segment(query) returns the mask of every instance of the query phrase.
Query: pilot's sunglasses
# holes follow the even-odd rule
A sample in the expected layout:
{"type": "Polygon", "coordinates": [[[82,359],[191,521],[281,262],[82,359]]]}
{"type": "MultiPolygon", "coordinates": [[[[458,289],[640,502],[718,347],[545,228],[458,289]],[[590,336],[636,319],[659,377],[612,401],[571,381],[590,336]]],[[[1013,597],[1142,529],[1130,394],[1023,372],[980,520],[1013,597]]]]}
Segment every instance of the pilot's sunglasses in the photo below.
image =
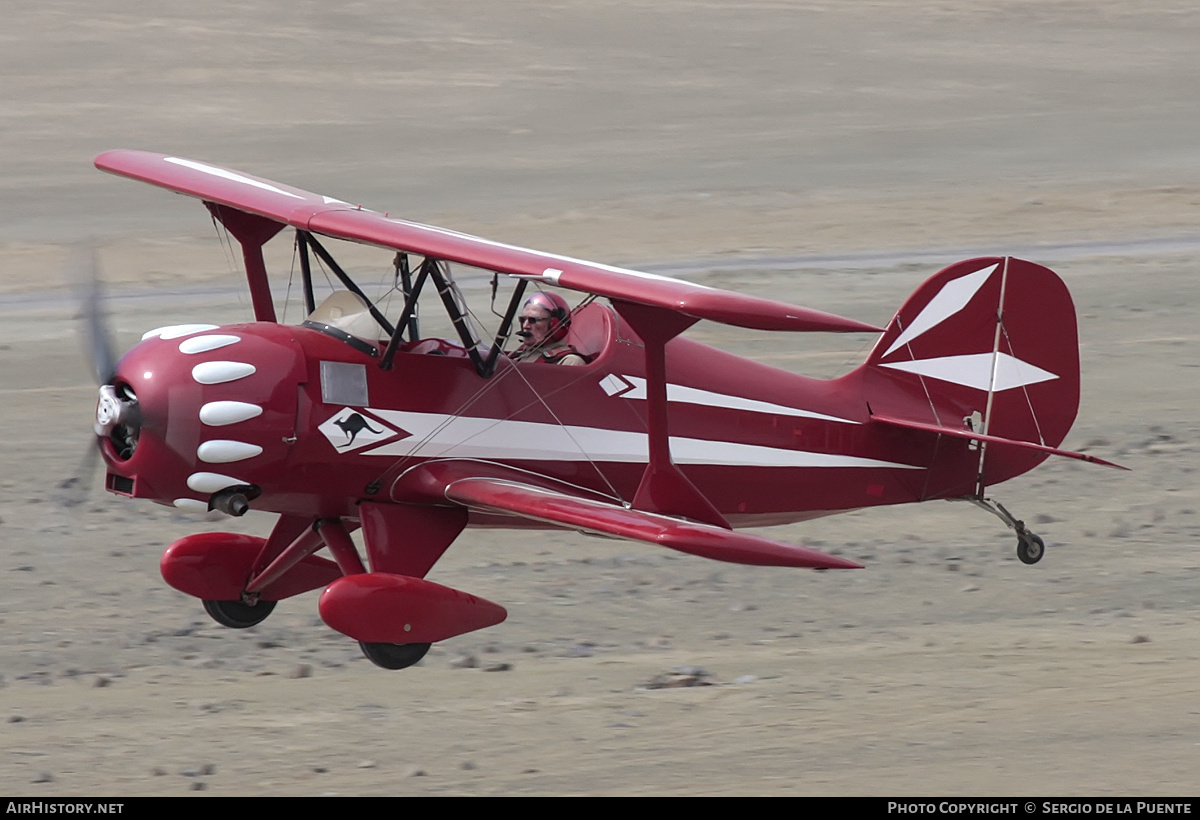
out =
{"type": "Polygon", "coordinates": [[[521,316],[519,319],[520,324],[531,323],[535,324],[540,322],[547,321],[549,317],[527,317],[521,316]]]}

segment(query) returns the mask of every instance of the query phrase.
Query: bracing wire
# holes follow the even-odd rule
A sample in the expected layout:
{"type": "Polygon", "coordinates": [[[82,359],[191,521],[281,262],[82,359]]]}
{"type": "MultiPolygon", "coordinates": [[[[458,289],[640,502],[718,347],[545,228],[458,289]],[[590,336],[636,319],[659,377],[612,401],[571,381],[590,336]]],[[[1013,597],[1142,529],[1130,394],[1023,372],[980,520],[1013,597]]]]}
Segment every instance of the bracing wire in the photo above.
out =
{"type": "MultiPolygon", "coordinates": [[[[494,419],[488,426],[455,444],[463,444],[490,431],[500,422],[509,420],[535,403],[540,404],[563,431],[609,490],[613,499],[619,502],[625,501],[610,479],[573,434],[544,396],[539,393],[517,365],[503,369],[487,380],[480,388],[467,398],[448,417],[414,445],[388,472],[395,474],[412,458],[414,453],[448,427],[506,378],[512,378],[512,374],[521,379],[535,400],[513,411],[503,419],[494,419]]],[[[477,329],[483,323],[466,302],[450,272],[448,263],[442,270],[457,303],[469,320],[472,334],[477,341],[477,346],[482,344],[477,329]]],[[[590,294],[574,309],[577,310],[595,300],[595,294],[590,294]]]]}
{"type": "Polygon", "coordinates": [[[228,270],[235,280],[241,283],[236,290],[238,297],[238,304],[245,308],[247,303],[248,287],[247,281],[237,261],[238,255],[233,246],[233,240],[229,231],[214,213],[209,213],[218,241],[221,246],[228,270]]]}

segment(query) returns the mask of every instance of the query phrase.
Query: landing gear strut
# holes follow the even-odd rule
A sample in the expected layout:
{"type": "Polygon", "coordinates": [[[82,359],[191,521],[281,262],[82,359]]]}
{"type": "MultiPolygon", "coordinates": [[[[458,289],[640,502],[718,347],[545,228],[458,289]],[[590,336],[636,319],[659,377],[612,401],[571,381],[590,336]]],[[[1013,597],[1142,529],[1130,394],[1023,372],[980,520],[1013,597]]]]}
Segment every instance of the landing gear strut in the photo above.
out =
{"type": "Polygon", "coordinates": [[[1002,505],[991,499],[980,497],[970,497],[970,501],[1001,519],[1008,527],[1016,532],[1018,540],[1017,547],[1017,554],[1020,561],[1028,565],[1034,564],[1040,561],[1045,552],[1045,544],[1039,536],[1027,529],[1023,521],[1017,519],[1002,505]]]}

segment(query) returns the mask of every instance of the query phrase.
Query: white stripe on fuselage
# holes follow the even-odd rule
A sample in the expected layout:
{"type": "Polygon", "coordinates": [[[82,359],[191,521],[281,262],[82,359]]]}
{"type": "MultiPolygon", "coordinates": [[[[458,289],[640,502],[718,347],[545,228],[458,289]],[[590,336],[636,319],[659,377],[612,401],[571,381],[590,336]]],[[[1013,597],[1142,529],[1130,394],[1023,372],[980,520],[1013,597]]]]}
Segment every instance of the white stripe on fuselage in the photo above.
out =
{"type": "MultiPolygon", "coordinates": [[[[585,459],[600,462],[646,463],[649,457],[646,433],[579,426],[458,416],[368,408],[368,412],[410,433],[409,437],[366,451],[366,455],[433,458],[442,457],[543,461],[580,461],[585,459]]],[[[681,464],[768,467],[829,467],[920,469],[912,465],[838,454],[793,450],[759,445],[671,436],[670,443],[673,461],[681,464]]]]}
{"type": "MultiPolygon", "coordinates": [[[[862,424],[860,422],[801,409],[729,394],[724,394],[677,384],[668,384],[668,402],[720,407],[734,409],[851,424],[862,424]]],[[[621,399],[647,399],[646,379],[638,377],[624,375],[620,377],[633,386],[632,390],[619,394],[621,399]]]]}

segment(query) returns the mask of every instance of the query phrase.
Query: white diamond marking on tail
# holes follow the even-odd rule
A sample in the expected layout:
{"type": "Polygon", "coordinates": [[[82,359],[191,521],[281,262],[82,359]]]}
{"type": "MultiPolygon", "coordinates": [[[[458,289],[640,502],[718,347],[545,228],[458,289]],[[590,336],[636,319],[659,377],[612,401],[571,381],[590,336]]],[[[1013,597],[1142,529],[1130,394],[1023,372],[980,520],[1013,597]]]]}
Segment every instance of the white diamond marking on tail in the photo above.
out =
{"type": "Polygon", "coordinates": [[[951,317],[966,306],[999,265],[997,264],[947,282],[894,341],[885,353],[884,357],[951,317]]]}
{"type": "MultiPolygon", "coordinates": [[[[972,388],[987,392],[992,386],[993,353],[980,353],[884,364],[882,366],[972,388]]],[[[1005,353],[997,353],[994,391],[999,392],[1059,378],[1057,375],[1005,353]]]]}

